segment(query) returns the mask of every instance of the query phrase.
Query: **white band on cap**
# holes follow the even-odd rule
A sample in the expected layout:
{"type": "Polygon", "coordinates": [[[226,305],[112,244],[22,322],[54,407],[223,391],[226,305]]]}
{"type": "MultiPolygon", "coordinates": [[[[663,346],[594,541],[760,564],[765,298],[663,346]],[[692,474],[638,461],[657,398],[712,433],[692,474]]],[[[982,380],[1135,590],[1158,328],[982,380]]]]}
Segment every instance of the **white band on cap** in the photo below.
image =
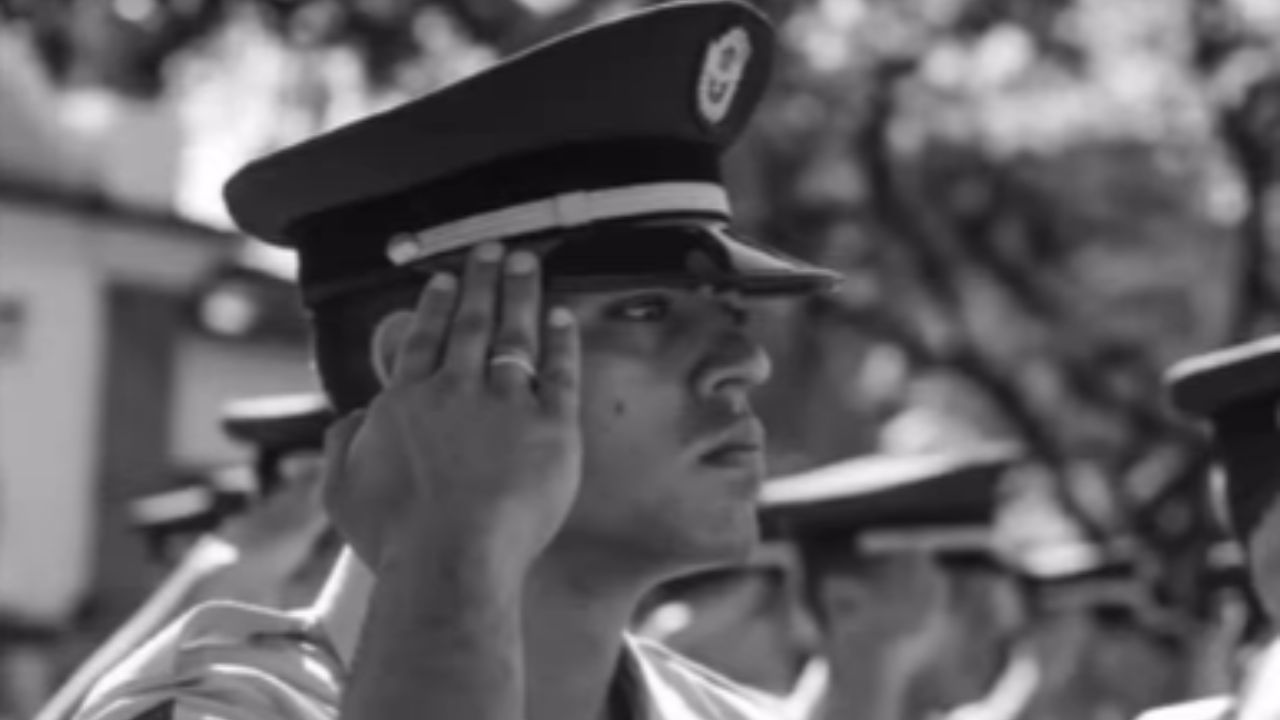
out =
{"type": "Polygon", "coordinates": [[[930,552],[947,551],[994,551],[992,530],[979,526],[951,526],[933,527],[910,526],[902,528],[867,531],[857,534],[857,546],[867,553],[884,553],[910,551],[930,552]]]}
{"type": "Polygon", "coordinates": [[[196,486],[184,488],[161,495],[141,498],[134,501],[135,514],[148,517],[159,516],[165,520],[188,516],[213,510],[215,502],[211,492],[201,487],[196,486]]]}
{"type": "Polygon", "coordinates": [[[485,241],[552,230],[578,227],[595,222],[662,213],[681,212],[711,213],[727,217],[731,214],[728,196],[722,185],[706,182],[665,182],[568,193],[470,217],[393,239],[386,248],[386,255],[394,265],[404,265],[426,257],[456,250],[485,241]]]}

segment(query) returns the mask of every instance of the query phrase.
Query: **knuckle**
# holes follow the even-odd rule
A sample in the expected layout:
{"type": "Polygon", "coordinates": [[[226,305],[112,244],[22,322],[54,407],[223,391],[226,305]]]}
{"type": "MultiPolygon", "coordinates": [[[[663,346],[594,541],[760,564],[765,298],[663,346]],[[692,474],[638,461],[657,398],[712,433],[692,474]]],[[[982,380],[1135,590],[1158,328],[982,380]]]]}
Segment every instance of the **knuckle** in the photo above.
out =
{"type": "Polygon", "coordinates": [[[478,261],[473,263],[469,269],[469,279],[473,282],[469,283],[466,291],[468,295],[487,294],[490,289],[486,286],[492,283],[497,277],[501,269],[500,263],[478,261]]]}
{"type": "Polygon", "coordinates": [[[444,281],[438,280],[438,276],[433,276],[431,281],[427,282],[425,289],[421,297],[422,303],[433,304],[446,300],[454,295],[457,289],[455,280],[444,281]]]}
{"type": "Polygon", "coordinates": [[[460,297],[460,303],[464,305],[480,303],[487,304],[491,302],[494,297],[496,288],[496,273],[490,269],[482,267],[478,267],[467,277],[464,288],[460,297]]]}
{"type": "Polygon", "coordinates": [[[466,312],[459,314],[453,325],[453,331],[455,335],[478,335],[487,332],[489,328],[489,322],[487,313],[473,309],[466,312]]]}
{"type": "Polygon", "coordinates": [[[425,393],[417,402],[420,407],[431,407],[438,404],[439,396],[453,394],[457,392],[466,384],[463,370],[451,364],[445,364],[433,377],[431,383],[433,393],[425,393]]]}
{"type": "Polygon", "coordinates": [[[566,368],[557,366],[554,366],[547,369],[542,375],[542,380],[545,385],[558,390],[572,389],[575,385],[575,379],[573,373],[566,368]]]}
{"type": "Polygon", "coordinates": [[[404,343],[403,348],[424,349],[433,347],[438,344],[441,338],[441,333],[438,328],[420,328],[417,332],[409,336],[404,343]]]}
{"type": "Polygon", "coordinates": [[[439,328],[447,322],[452,312],[452,307],[446,306],[442,304],[436,304],[428,308],[424,314],[420,329],[432,332],[439,332],[439,328]]]}
{"type": "Polygon", "coordinates": [[[549,342],[559,353],[566,354],[572,351],[575,346],[576,338],[572,335],[572,331],[564,328],[560,328],[552,326],[547,334],[549,342]]]}
{"type": "Polygon", "coordinates": [[[509,374],[504,374],[495,379],[493,386],[494,392],[497,396],[505,401],[512,402],[520,398],[527,389],[527,381],[522,378],[517,377],[513,377],[509,374]]]}
{"type": "Polygon", "coordinates": [[[506,349],[523,350],[531,347],[533,338],[531,334],[519,328],[509,327],[504,327],[497,335],[494,339],[494,343],[495,349],[503,350],[506,349]]]}
{"type": "Polygon", "coordinates": [[[527,275],[507,275],[504,282],[504,289],[507,305],[526,303],[538,288],[538,283],[534,277],[527,275]]]}

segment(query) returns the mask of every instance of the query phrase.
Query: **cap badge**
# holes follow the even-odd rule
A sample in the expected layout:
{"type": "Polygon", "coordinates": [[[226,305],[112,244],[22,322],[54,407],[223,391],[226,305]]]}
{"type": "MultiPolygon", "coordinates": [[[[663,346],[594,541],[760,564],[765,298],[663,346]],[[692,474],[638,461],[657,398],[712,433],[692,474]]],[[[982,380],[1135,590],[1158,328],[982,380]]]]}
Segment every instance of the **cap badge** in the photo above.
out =
{"type": "Polygon", "coordinates": [[[750,38],[745,28],[739,26],[731,29],[708,44],[697,88],[698,111],[704,120],[713,125],[722,122],[728,114],[751,54],[750,38]]]}

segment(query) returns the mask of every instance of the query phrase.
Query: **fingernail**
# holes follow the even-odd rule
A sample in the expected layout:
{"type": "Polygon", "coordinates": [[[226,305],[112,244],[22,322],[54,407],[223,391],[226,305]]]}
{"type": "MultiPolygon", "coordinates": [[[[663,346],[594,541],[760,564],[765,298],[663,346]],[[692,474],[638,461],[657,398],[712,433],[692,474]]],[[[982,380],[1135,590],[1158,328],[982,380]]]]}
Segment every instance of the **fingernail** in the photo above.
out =
{"type": "Polygon", "coordinates": [[[548,323],[554,327],[564,328],[573,324],[574,318],[573,313],[565,307],[555,307],[549,312],[548,323]]]}
{"type": "Polygon", "coordinates": [[[501,258],[503,250],[502,246],[498,243],[494,242],[485,242],[478,246],[476,253],[476,257],[483,262],[494,262],[501,258]]]}
{"type": "Polygon", "coordinates": [[[533,254],[526,251],[519,251],[508,257],[507,269],[510,273],[517,274],[526,274],[532,272],[536,264],[536,259],[533,254]]]}
{"type": "Polygon", "coordinates": [[[416,236],[409,233],[397,233],[390,239],[387,249],[387,257],[395,264],[406,264],[411,262],[419,256],[420,252],[416,236]]]}
{"type": "Polygon", "coordinates": [[[438,272],[431,277],[428,286],[432,291],[451,291],[457,287],[457,279],[451,274],[444,272],[438,272]]]}

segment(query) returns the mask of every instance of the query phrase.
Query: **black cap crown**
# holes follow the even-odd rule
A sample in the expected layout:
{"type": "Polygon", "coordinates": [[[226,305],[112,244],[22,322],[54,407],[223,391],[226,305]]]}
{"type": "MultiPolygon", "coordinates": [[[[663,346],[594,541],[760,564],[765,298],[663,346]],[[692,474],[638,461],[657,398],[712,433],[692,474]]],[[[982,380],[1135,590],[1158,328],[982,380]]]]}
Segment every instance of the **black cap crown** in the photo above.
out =
{"type": "MultiPolygon", "coordinates": [[[[431,259],[488,240],[507,240],[658,218],[725,224],[733,214],[720,177],[719,156],[739,135],[763,95],[773,62],[774,32],[769,21],[749,5],[733,0],[705,0],[668,4],[558,38],[446,88],[252,162],[229,180],[224,192],[230,212],[242,229],[268,242],[297,248],[300,255],[300,285],[311,304],[352,287],[364,287],[431,259]]],[[[795,292],[831,285],[835,275],[754,248],[725,233],[708,238],[729,274],[766,276],[771,290],[795,292]]],[[[687,273],[679,264],[666,272],[687,273]]]]}

